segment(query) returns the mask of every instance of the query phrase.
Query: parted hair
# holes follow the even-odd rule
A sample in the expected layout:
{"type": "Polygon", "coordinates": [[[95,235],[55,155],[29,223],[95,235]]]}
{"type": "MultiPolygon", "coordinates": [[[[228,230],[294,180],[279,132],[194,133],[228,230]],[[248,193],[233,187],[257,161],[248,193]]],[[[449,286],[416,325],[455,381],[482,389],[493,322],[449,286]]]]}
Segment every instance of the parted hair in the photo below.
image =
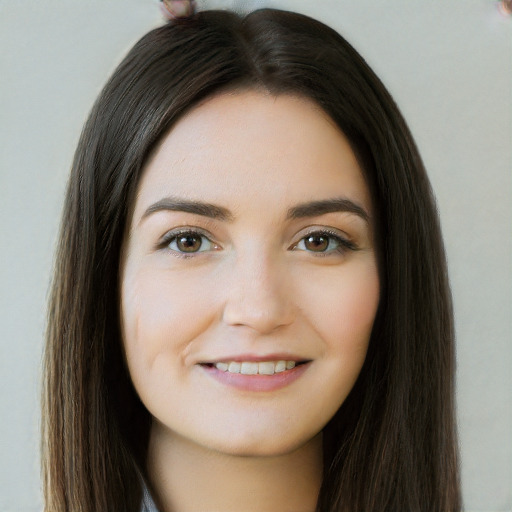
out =
{"type": "Polygon", "coordinates": [[[365,363],[352,391],[323,431],[324,462],[323,481],[318,500],[317,512],[453,512],[461,510],[454,405],[455,354],[452,306],[440,227],[433,194],[415,143],[392,97],[360,55],[338,33],[314,19],[291,12],[265,9],[242,16],[226,11],[203,11],[188,19],[177,19],[147,33],[128,53],[101,92],[84,127],[73,162],[66,195],[49,304],[42,405],[42,470],[46,512],[139,512],[151,417],[133,389],[124,359],[119,318],[119,274],[121,243],[144,165],[157,143],[188,110],[206,97],[229,90],[257,89],[274,95],[293,94],[311,99],[330,116],[347,138],[358,159],[371,194],[375,214],[381,297],[365,363]]]}

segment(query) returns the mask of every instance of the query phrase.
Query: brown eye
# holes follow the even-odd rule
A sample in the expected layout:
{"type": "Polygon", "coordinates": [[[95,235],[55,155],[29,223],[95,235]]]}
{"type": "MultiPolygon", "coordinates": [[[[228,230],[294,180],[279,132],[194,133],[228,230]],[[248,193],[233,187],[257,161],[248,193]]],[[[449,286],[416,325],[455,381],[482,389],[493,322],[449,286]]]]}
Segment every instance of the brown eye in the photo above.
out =
{"type": "Polygon", "coordinates": [[[216,245],[204,235],[198,232],[193,231],[188,232],[188,231],[168,236],[165,244],[168,248],[178,253],[187,254],[192,254],[212,250],[216,248],[216,245]]]}
{"type": "Polygon", "coordinates": [[[319,231],[310,233],[301,239],[293,248],[293,250],[297,250],[304,251],[321,255],[326,255],[340,253],[350,250],[357,250],[356,246],[350,241],[337,234],[329,232],[319,231]]]}
{"type": "Polygon", "coordinates": [[[186,235],[181,235],[176,238],[176,244],[178,249],[182,252],[198,252],[202,244],[201,236],[194,234],[188,234],[186,235]]]}
{"type": "Polygon", "coordinates": [[[328,249],[329,245],[329,236],[324,235],[320,234],[316,234],[314,235],[310,235],[304,238],[304,246],[306,250],[317,252],[324,252],[328,249]]]}

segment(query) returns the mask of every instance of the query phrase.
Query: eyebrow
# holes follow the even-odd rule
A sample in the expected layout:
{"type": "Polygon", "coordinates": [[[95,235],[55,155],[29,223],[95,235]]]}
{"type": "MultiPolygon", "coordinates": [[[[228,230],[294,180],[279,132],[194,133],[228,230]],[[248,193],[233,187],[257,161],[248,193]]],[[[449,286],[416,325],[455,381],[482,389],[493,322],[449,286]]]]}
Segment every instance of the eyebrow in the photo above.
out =
{"type": "MultiPolygon", "coordinates": [[[[160,211],[179,211],[198,215],[223,221],[234,221],[234,215],[226,208],[206,202],[189,200],[172,197],[166,197],[147,207],[141,218],[140,222],[153,213],[160,211]]],[[[334,198],[331,199],[307,202],[294,206],[287,211],[287,219],[298,219],[318,216],[335,212],[345,212],[354,214],[358,216],[368,223],[370,219],[368,212],[361,206],[351,200],[344,198],[334,198]]]]}
{"type": "Polygon", "coordinates": [[[194,201],[171,197],[166,197],[149,206],[141,217],[141,221],[153,213],[160,211],[179,211],[203,216],[223,221],[230,221],[234,218],[231,212],[226,208],[208,203],[199,201],[194,201]]]}
{"type": "Polygon", "coordinates": [[[369,213],[361,206],[351,200],[344,198],[334,198],[332,199],[309,202],[297,205],[289,209],[287,216],[290,219],[298,219],[308,217],[313,217],[335,212],[345,212],[354,214],[362,218],[365,222],[369,223],[370,219],[369,213]]]}

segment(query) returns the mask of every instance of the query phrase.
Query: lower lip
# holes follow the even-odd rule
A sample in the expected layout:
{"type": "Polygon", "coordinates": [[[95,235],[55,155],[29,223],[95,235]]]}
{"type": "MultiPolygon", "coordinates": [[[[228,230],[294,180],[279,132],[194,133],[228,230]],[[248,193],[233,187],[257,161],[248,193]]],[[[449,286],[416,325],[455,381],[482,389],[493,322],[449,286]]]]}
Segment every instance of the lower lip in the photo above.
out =
{"type": "Polygon", "coordinates": [[[244,391],[263,392],[268,392],[278,390],[289,385],[301,377],[312,363],[308,362],[295,367],[292,369],[270,375],[246,375],[221,371],[214,367],[205,366],[201,365],[201,368],[210,376],[221,383],[244,391]]]}

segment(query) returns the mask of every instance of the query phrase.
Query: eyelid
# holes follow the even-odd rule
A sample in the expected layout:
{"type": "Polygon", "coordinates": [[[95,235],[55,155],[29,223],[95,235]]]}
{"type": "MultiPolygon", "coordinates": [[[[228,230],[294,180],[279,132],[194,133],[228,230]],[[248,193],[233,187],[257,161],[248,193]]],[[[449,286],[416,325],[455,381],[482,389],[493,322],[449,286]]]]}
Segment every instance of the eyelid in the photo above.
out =
{"type": "Polygon", "coordinates": [[[157,244],[157,249],[163,249],[171,251],[175,255],[179,257],[190,257],[206,252],[220,248],[219,244],[213,240],[213,236],[211,234],[200,228],[192,226],[182,226],[170,230],[162,236],[157,244]],[[189,253],[169,248],[170,243],[180,235],[185,235],[190,234],[205,238],[213,245],[213,249],[200,250],[198,251],[189,253]]]}
{"type": "Polygon", "coordinates": [[[327,256],[336,253],[343,253],[350,250],[355,251],[359,249],[357,245],[348,235],[337,229],[317,226],[319,227],[311,227],[299,234],[300,238],[289,248],[292,250],[300,250],[314,254],[316,256],[327,256]],[[332,249],[328,251],[309,251],[306,249],[297,249],[297,246],[306,238],[312,235],[323,235],[335,239],[339,242],[339,246],[335,249],[332,249]]]}

